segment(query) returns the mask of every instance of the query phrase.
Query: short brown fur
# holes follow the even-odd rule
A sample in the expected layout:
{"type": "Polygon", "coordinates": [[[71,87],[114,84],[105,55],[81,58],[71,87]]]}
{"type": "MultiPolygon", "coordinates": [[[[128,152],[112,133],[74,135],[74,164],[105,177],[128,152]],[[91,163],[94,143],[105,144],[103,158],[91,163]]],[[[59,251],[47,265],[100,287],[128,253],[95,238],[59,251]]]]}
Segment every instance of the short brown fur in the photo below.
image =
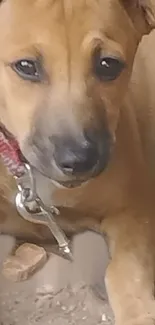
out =
{"type": "MultiPolygon", "coordinates": [[[[61,125],[66,125],[74,134],[88,125],[106,123],[115,143],[111,159],[106,170],[97,177],[92,179],[81,187],[72,189],[52,189],[52,202],[60,207],[61,216],[58,220],[66,232],[73,233],[87,229],[95,230],[107,236],[112,259],[107,270],[106,282],[110,301],[114,311],[117,325],[133,324],[148,325],[154,324],[155,318],[154,285],[155,275],[155,180],[154,176],[155,156],[155,62],[154,54],[155,48],[155,32],[145,38],[136,51],[143,35],[149,33],[154,26],[155,1],[146,0],[142,1],[108,0],[30,0],[6,0],[0,4],[0,109],[1,121],[6,127],[17,139],[22,151],[28,155],[25,147],[25,141],[30,135],[35,126],[39,126],[43,136],[47,132],[60,132],[61,125]],[[127,67],[116,81],[108,84],[100,82],[92,76],[91,67],[91,52],[97,41],[102,45],[105,52],[122,57],[127,62],[127,67]],[[24,57],[36,56],[41,54],[48,77],[41,83],[32,83],[22,80],[11,70],[9,63],[24,57]],[[43,123],[39,125],[40,117],[43,123]]],[[[1,164],[0,171],[0,232],[5,233],[10,233],[16,236],[39,242],[50,240],[50,234],[45,228],[25,222],[16,212],[13,200],[15,193],[15,183],[1,164]]]]}

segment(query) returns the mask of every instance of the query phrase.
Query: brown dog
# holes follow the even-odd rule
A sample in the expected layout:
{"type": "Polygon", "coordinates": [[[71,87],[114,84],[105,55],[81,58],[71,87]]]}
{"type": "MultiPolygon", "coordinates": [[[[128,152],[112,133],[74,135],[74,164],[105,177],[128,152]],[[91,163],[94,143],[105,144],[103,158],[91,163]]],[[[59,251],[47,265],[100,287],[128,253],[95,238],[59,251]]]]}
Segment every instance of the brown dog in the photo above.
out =
{"type": "MultiPolygon", "coordinates": [[[[154,324],[155,320],[154,286],[155,256],[155,188],[154,179],[155,153],[155,33],[146,38],[135,53],[143,35],[149,33],[155,26],[155,1],[151,0],[23,0],[1,0],[0,9],[0,110],[1,121],[17,140],[22,152],[31,165],[35,167],[39,195],[49,204],[53,203],[60,208],[61,215],[57,222],[69,233],[89,228],[107,234],[112,260],[107,271],[107,287],[110,300],[115,313],[116,322],[120,325],[129,324],[154,324]],[[59,189],[58,184],[64,186],[59,189]]],[[[1,166],[0,182],[1,208],[1,232],[32,239],[48,240],[51,234],[43,227],[24,222],[17,214],[13,201],[15,185],[11,177],[7,175],[5,168],[1,166]]]]}

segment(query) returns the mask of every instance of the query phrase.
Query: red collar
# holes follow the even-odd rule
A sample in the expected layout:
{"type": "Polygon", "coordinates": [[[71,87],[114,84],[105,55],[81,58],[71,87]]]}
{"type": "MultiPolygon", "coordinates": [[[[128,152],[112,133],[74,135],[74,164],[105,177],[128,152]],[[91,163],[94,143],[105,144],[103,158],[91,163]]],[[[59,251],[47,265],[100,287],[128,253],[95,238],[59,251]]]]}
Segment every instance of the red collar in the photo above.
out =
{"type": "Polygon", "coordinates": [[[13,176],[19,177],[23,174],[25,170],[24,163],[24,159],[19,148],[18,144],[16,140],[5,128],[1,123],[0,128],[0,157],[8,170],[13,176]]]}

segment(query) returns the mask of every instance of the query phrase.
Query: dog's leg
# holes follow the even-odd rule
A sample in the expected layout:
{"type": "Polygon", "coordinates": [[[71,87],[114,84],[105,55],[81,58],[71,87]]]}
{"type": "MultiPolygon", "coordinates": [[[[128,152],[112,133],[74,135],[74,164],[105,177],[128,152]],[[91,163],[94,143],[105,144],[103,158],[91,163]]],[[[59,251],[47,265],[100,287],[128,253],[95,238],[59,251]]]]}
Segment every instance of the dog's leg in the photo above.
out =
{"type": "Polygon", "coordinates": [[[106,285],[110,302],[114,312],[116,321],[116,324],[123,325],[127,324],[134,325],[155,324],[155,314],[154,291],[154,256],[152,247],[153,243],[153,235],[151,221],[144,218],[136,219],[130,215],[127,217],[111,218],[102,225],[106,231],[110,240],[110,245],[112,260],[108,267],[106,277],[106,285]]]}

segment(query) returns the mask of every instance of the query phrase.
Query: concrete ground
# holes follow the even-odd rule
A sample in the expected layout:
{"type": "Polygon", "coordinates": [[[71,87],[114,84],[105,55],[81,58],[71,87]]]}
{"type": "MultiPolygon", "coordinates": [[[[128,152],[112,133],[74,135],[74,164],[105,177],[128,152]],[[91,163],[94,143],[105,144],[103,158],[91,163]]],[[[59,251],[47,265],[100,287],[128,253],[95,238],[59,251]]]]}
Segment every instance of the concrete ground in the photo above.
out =
{"type": "MultiPolygon", "coordinates": [[[[36,274],[28,281],[20,283],[13,283],[7,280],[1,275],[0,278],[0,325],[51,325],[97,325],[99,324],[110,325],[114,324],[113,315],[107,299],[106,291],[104,287],[104,276],[108,261],[108,253],[106,245],[103,238],[93,233],[87,233],[76,236],[74,240],[74,262],[71,263],[55,255],[51,255],[51,257],[43,269],[36,274]],[[105,300],[100,300],[95,294],[97,292],[101,293],[105,300]]],[[[2,261],[8,251],[12,241],[10,238],[0,237],[1,257],[2,261]]]]}

